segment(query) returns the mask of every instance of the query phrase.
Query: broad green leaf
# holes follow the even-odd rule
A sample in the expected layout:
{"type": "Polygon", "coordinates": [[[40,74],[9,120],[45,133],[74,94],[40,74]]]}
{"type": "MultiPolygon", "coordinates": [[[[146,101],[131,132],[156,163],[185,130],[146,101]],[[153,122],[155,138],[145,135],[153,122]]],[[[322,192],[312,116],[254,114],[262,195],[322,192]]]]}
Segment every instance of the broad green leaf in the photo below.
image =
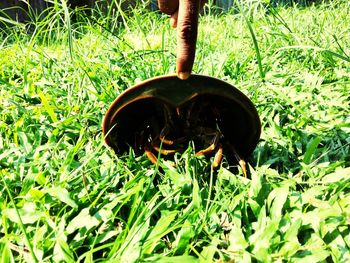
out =
{"type": "Polygon", "coordinates": [[[302,202],[303,204],[307,204],[311,198],[312,199],[313,199],[323,195],[323,190],[324,192],[325,187],[321,186],[315,186],[302,193],[302,202]]]}
{"type": "Polygon", "coordinates": [[[160,256],[156,258],[151,258],[150,262],[159,263],[194,263],[198,263],[200,262],[199,259],[196,258],[192,256],[186,255],[182,255],[184,256],[180,256],[168,257],[160,256]]]}
{"type": "Polygon", "coordinates": [[[284,256],[285,258],[289,258],[294,255],[297,251],[302,249],[302,247],[300,243],[298,242],[297,238],[291,241],[287,241],[282,247],[279,252],[279,254],[284,256]]]}
{"type": "Polygon", "coordinates": [[[94,260],[93,254],[93,250],[92,250],[88,252],[84,258],[84,263],[92,263],[96,262],[94,260]]]}
{"type": "Polygon", "coordinates": [[[83,230],[83,233],[88,233],[88,232],[99,224],[100,224],[100,220],[98,220],[95,216],[91,216],[89,212],[89,208],[85,208],[81,210],[79,214],[70,221],[66,229],[67,233],[70,234],[79,229],[83,230]]]}
{"type": "MultiPolygon", "coordinates": [[[[46,217],[45,213],[37,209],[35,205],[32,203],[25,203],[23,207],[24,208],[18,208],[19,215],[24,225],[25,224],[31,224],[35,223],[41,219],[46,217]]],[[[19,219],[15,208],[8,208],[3,211],[3,212],[12,222],[16,223],[20,223],[20,219],[19,219]]]]}
{"type": "MultiPolygon", "coordinates": [[[[180,188],[187,184],[190,184],[191,182],[191,181],[190,177],[186,177],[176,171],[176,169],[175,169],[169,165],[167,172],[167,175],[171,181],[175,188],[180,188]]],[[[165,164],[166,165],[168,165],[166,161],[165,164]]]]}
{"type": "Polygon", "coordinates": [[[21,131],[20,130],[17,134],[21,144],[24,148],[26,153],[28,154],[29,153],[32,151],[33,146],[31,142],[29,142],[27,135],[27,134],[21,131]]]}
{"type": "Polygon", "coordinates": [[[262,187],[261,176],[257,173],[253,172],[251,176],[252,176],[252,178],[249,190],[249,196],[252,197],[257,197],[262,187]]]}
{"type": "Polygon", "coordinates": [[[315,150],[316,152],[317,147],[319,144],[323,139],[322,137],[316,137],[307,145],[307,149],[304,155],[303,162],[307,164],[310,164],[311,160],[313,155],[315,155],[315,150]]]}
{"type": "Polygon", "coordinates": [[[35,200],[40,200],[45,194],[44,192],[36,188],[31,188],[28,192],[28,194],[26,194],[32,198],[37,199],[35,200]]]}
{"type": "Polygon", "coordinates": [[[283,237],[284,240],[289,241],[293,240],[298,237],[297,236],[299,230],[302,224],[302,221],[299,217],[296,221],[292,222],[291,226],[288,229],[283,237]]]}
{"type": "Polygon", "coordinates": [[[211,244],[203,248],[202,253],[201,251],[201,255],[200,262],[203,263],[210,262],[214,262],[214,257],[216,252],[217,254],[218,249],[216,245],[211,244]]]}
{"type": "Polygon", "coordinates": [[[233,213],[232,220],[232,224],[236,226],[237,227],[241,228],[242,224],[242,209],[240,207],[236,207],[236,208],[233,213]]]}
{"type": "Polygon", "coordinates": [[[50,188],[45,190],[45,192],[53,197],[54,197],[70,206],[74,208],[76,208],[78,207],[74,200],[72,200],[68,191],[66,190],[68,189],[63,188],[60,186],[54,186],[50,188]]]}
{"type": "Polygon", "coordinates": [[[258,225],[260,226],[253,235],[249,237],[249,243],[254,246],[253,250],[253,254],[258,255],[259,259],[265,261],[267,260],[268,254],[267,250],[270,246],[271,241],[272,243],[272,239],[277,233],[277,231],[279,227],[279,220],[275,220],[271,221],[270,220],[269,218],[265,218],[267,219],[260,221],[262,222],[258,225]]]}
{"type": "Polygon", "coordinates": [[[322,178],[322,183],[331,183],[340,182],[344,180],[349,180],[350,176],[350,167],[346,167],[348,168],[339,168],[333,173],[327,175],[322,178]]]}
{"type": "Polygon", "coordinates": [[[169,225],[174,222],[173,221],[178,213],[178,211],[173,211],[165,213],[164,213],[158,221],[153,229],[152,229],[145,242],[143,250],[143,253],[147,254],[151,254],[161,238],[166,235],[169,231],[168,232],[169,225]]]}
{"type": "Polygon", "coordinates": [[[35,178],[35,182],[36,182],[41,185],[45,185],[46,183],[46,178],[44,173],[40,172],[39,172],[35,178]]]}
{"type": "Polygon", "coordinates": [[[38,92],[38,94],[40,98],[43,105],[51,119],[52,122],[58,122],[58,118],[57,117],[53,107],[51,106],[49,101],[46,96],[39,88],[39,86],[37,86],[38,92]]]}
{"type": "Polygon", "coordinates": [[[195,178],[193,181],[193,185],[192,200],[193,204],[195,208],[199,208],[201,205],[201,201],[199,189],[198,182],[195,178]]]}
{"type": "Polygon", "coordinates": [[[339,259],[343,259],[340,261],[346,262],[350,262],[350,249],[345,242],[344,238],[342,237],[340,232],[336,230],[335,229],[335,233],[332,233],[334,240],[331,241],[328,245],[332,253],[332,257],[334,261],[337,261],[339,259]]]}
{"type": "Polygon", "coordinates": [[[301,210],[302,208],[302,197],[301,193],[296,192],[292,192],[288,198],[289,204],[290,207],[294,209],[292,210],[301,210]]]}
{"type": "Polygon", "coordinates": [[[233,226],[231,230],[228,235],[229,243],[230,244],[228,248],[228,250],[235,251],[244,251],[248,246],[249,245],[247,241],[246,240],[241,228],[234,225],[233,226]]]}
{"type": "Polygon", "coordinates": [[[321,247],[316,247],[311,250],[305,250],[300,254],[296,255],[291,258],[291,262],[299,263],[310,262],[323,262],[330,254],[330,252],[325,250],[321,247]]]}
{"type": "Polygon", "coordinates": [[[74,259],[73,252],[70,248],[66,241],[60,238],[58,238],[57,237],[56,242],[54,249],[54,253],[53,258],[55,261],[56,262],[65,262],[70,263],[76,262],[74,259]]]}
{"type": "Polygon", "coordinates": [[[97,212],[95,213],[95,217],[104,222],[107,222],[113,219],[114,218],[113,211],[109,209],[108,205],[105,206],[97,212]]]}
{"type": "Polygon", "coordinates": [[[256,249],[254,249],[253,254],[256,259],[260,262],[271,262],[271,260],[269,256],[269,250],[268,252],[269,244],[265,244],[265,246],[258,246],[258,248],[256,249]]]}
{"type": "Polygon", "coordinates": [[[261,212],[261,209],[265,209],[263,205],[263,207],[260,207],[259,203],[256,201],[254,200],[256,199],[249,198],[248,203],[250,207],[250,208],[256,217],[259,217],[261,212]]]}
{"type": "Polygon", "coordinates": [[[120,256],[120,262],[137,262],[141,256],[142,251],[143,247],[143,243],[141,242],[145,237],[146,236],[149,229],[149,220],[147,220],[144,222],[132,231],[129,232],[127,237],[126,237],[123,245],[121,249],[122,252],[120,256]]]}
{"type": "Polygon", "coordinates": [[[194,231],[193,227],[190,222],[186,220],[183,225],[179,232],[178,231],[174,244],[173,242],[173,246],[175,249],[175,254],[182,254],[185,252],[189,245],[190,240],[192,239],[195,234],[194,231]]]}
{"type": "Polygon", "coordinates": [[[245,251],[243,252],[242,261],[244,263],[250,263],[252,262],[252,258],[251,254],[247,251],[245,251]]]}
{"type": "Polygon", "coordinates": [[[275,188],[270,194],[268,197],[267,202],[269,208],[270,206],[270,211],[269,211],[272,218],[276,218],[276,220],[279,220],[282,216],[282,209],[287,199],[289,192],[289,187],[284,186],[284,187],[275,188]],[[272,206],[271,204],[272,202],[272,206]]]}
{"type": "Polygon", "coordinates": [[[15,262],[14,259],[12,252],[7,243],[8,242],[4,242],[2,247],[1,242],[0,244],[0,248],[2,248],[1,256],[0,259],[0,263],[13,263],[15,262]]]}
{"type": "Polygon", "coordinates": [[[302,221],[299,217],[296,221],[292,222],[292,223],[287,230],[284,236],[282,237],[284,242],[285,242],[282,247],[279,251],[279,254],[284,255],[284,257],[289,257],[293,255],[300,249],[301,249],[301,244],[299,243],[298,236],[297,236],[302,223],[302,221]]]}
{"type": "Polygon", "coordinates": [[[278,234],[276,233],[279,228],[279,221],[270,221],[272,222],[268,222],[266,227],[263,232],[261,236],[261,240],[260,238],[257,243],[261,243],[262,245],[265,241],[265,244],[271,242],[274,235],[278,234]]]}
{"type": "MultiPolygon", "coordinates": [[[[118,235],[122,231],[118,230],[110,230],[107,232],[105,231],[96,238],[96,243],[102,243],[118,235]]],[[[103,225],[102,226],[98,228],[101,229],[99,228],[103,229],[100,231],[103,231],[104,227],[106,227],[107,226],[103,225]]]]}

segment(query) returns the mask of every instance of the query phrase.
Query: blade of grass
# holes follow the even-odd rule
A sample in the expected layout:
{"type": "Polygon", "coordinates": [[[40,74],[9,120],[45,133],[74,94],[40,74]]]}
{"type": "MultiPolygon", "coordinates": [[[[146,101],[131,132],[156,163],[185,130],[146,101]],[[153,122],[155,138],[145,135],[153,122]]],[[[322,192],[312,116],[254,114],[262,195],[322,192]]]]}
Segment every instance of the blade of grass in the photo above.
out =
{"type": "Polygon", "coordinates": [[[303,49],[307,50],[308,49],[321,52],[324,52],[330,55],[341,59],[347,62],[350,62],[350,58],[349,58],[345,56],[328,49],[314,46],[302,45],[295,45],[293,46],[287,46],[277,49],[276,53],[277,52],[284,50],[293,49],[303,49]]]}
{"type": "Polygon", "coordinates": [[[73,57],[73,39],[71,23],[70,14],[67,4],[66,0],[61,0],[62,7],[64,11],[64,18],[67,29],[68,37],[68,44],[70,55],[72,61],[74,60],[73,57]]]}
{"type": "Polygon", "coordinates": [[[54,111],[53,107],[52,107],[47,99],[46,95],[41,91],[39,87],[37,87],[38,91],[38,94],[40,98],[42,103],[43,103],[44,107],[49,115],[51,119],[52,122],[58,122],[58,119],[54,111]]]}
{"type": "Polygon", "coordinates": [[[34,262],[37,263],[39,262],[34,252],[33,247],[31,243],[27,232],[25,228],[19,212],[15,203],[11,192],[9,188],[5,179],[4,178],[5,172],[3,169],[1,172],[1,178],[4,186],[12,204],[16,212],[17,216],[19,220],[19,225],[24,236],[24,238],[30,252],[31,257],[34,262]]]}
{"type": "Polygon", "coordinates": [[[256,58],[258,65],[259,73],[260,77],[262,80],[263,82],[265,79],[266,73],[263,67],[262,63],[262,59],[258,42],[254,31],[253,26],[250,20],[247,16],[243,10],[242,14],[247,25],[253,42],[254,48],[256,54],[256,58]]]}

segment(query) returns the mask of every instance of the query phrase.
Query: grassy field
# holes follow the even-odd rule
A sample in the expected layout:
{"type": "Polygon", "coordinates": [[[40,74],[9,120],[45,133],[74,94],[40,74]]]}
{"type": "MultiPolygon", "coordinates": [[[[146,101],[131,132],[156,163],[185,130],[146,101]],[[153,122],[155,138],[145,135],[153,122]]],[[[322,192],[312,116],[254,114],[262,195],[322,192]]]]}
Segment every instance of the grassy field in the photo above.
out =
{"type": "Polygon", "coordinates": [[[144,156],[135,157],[133,152],[117,157],[104,143],[101,128],[102,119],[111,102],[124,90],[142,80],[175,71],[175,31],[171,29],[165,16],[138,8],[126,17],[119,13],[105,17],[96,12],[90,21],[76,13],[72,22],[73,11],[57,4],[46,19],[25,26],[21,24],[3,27],[0,34],[0,187],[0,262],[254,262],[350,262],[350,52],[349,1],[336,1],[309,7],[270,8],[256,2],[239,8],[240,12],[221,14],[208,7],[200,20],[197,56],[193,72],[220,78],[236,86],[255,103],[263,125],[261,140],[250,160],[251,178],[245,178],[240,170],[230,169],[225,159],[217,172],[210,169],[210,161],[196,156],[190,146],[183,155],[177,154],[172,161],[161,161],[156,167],[144,156]]]}

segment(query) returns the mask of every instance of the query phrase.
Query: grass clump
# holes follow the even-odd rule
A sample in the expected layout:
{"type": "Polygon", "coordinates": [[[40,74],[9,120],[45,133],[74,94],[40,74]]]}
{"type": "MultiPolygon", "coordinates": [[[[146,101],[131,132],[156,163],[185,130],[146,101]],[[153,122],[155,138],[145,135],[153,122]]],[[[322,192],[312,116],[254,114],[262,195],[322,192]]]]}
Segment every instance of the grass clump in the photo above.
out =
{"type": "Polygon", "coordinates": [[[350,35],[347,19],[350,7],[348,1],[334,1],[305,8],[292,7],[276,9],[262,6],[259,2],[241,8],[241,12],[218,15],[207,9],[208,15],[201,17],[195,73],[206,74],[223,79],[235,85],[252,99],[258,109],[263,127],[261,140],[250,161],[252,174],[247,180],[239,170],[231,169],[225,161],[217,172],[210,169],[210,161],[195,156],[191,147],[182,155],[177,154],[172,162],[162,160],[154,167],[145,156],[135,157],[133,152],[118,157],[104,144],[101,132],[102,119],[110,103],[124,90],[141,80],[175,71],[175,32],[170,28],[166,17],[137,8],[122,21],[96,14],[89,21],[77,11],[75,22],[69,21],[74,11],[56,6],[46,20],[33,23],[31,35],[23,25],[3,29],[0,40],[0,172],[2,193],[0,197],[0,257],[3,262],[61,262],[111,261],[116,262],[188,262],[239,261],[348,262],[350,257],[350,178],[349,72],[350,35]]]}

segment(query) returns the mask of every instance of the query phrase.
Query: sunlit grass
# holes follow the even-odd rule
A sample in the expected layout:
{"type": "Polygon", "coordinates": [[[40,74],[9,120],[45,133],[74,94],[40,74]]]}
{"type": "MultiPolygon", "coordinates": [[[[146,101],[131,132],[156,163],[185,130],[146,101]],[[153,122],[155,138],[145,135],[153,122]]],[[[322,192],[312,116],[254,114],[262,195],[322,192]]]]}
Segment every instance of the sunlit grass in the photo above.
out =
{"type": "Polygon", "coordinates": [[[303,8],[294,7],[274,9],[257,2],[222,15],[207,8],[200,20],[197,55],[193,72],[218,77],[236,86],[251,98],[258,110],[263,127],[261,140],[250,161],[251,178],[245,179],[240,170],[229,167],[225,160],[218,172],[210,169],[210,160],[196,157],[191,147],[182,155],[178,154],[170,161],[161,161],[156,167],[144,156],[135,157],[132,151],[118,158],[104,143],[101,128],[102,119],[111,102],[125,89],[144,79],[175,72],[176,32],[171,29],[165,16],[138,8],[130,14],[118,13],[105,17],[95,11],[90,21],[81,13],[58,5],[53,7],[49,16],[30,25],[16,25],[1,29],[0,46],[0,186],[3,191],[0,197],[0,259],[4,262],[46,261],[59,262],[113,261],[118,262],[190,262],[237,261],[348,262],[350,258],[350,97],[350,33],[348,16],[350,9],[349,1],[332,1],[324,4],[303,8]],[[73,22],[68,14],[77,12],[73,22]]]}

